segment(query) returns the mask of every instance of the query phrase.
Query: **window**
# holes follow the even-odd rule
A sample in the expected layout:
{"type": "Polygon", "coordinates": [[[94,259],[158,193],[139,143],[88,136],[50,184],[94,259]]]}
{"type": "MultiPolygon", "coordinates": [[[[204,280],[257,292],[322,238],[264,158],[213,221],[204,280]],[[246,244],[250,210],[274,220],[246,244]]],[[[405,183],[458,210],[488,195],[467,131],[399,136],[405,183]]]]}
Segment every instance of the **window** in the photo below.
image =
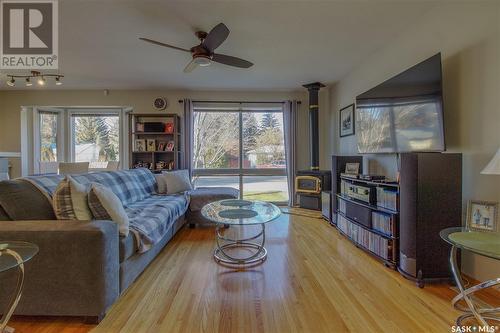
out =
{"type": "Polygon", "coordinates": [[[125,109],[114,107],[95,108],[89,107],[84,108],[76,107],[71,108],[57,107],[23,107],[21,111],[21,140],[22,172],[23,176],[34,174],[57,172],[57,162],[90,162],[90,168],[106,168],[109,161],[128,161],[128,122],[124,119],[129,108],[125,109]]]}
{"type": "Polygon", "coordinates": [[[193,144],[192,155],[194,182],[196,187],[203,186],[226,186],[238,188],[243,198],[283,203],[288,200],[288,188],[287,184],[282,105],[278,103],[263,105],[256,105],[239,103],[235,104],[194,103],[193,144]]]}
{"type": "Polygon", "coordinates": [[[58,128],[58,113],[54,112],[42,111],[39,114],[40,141],[39,153],[41,162],[53,162],[57,161],[57,144],[58,134],[57,136],[58,128]]]}
{"type": "Polygon", "coordinates": [[[72,160],[76,162],[98,162],[119,161],[120,121],[119,115],[73,114],[71,118],[71,126],[72,130],[71,135],[73,157],[72,160]]]}
{"type": "Polygon", "coordinates": [[[239,123],[239,115],[235,112],[194,112],[194,119],[193,156],[193,169],[239,169],[239,137],[238,133],[239,123]]]}

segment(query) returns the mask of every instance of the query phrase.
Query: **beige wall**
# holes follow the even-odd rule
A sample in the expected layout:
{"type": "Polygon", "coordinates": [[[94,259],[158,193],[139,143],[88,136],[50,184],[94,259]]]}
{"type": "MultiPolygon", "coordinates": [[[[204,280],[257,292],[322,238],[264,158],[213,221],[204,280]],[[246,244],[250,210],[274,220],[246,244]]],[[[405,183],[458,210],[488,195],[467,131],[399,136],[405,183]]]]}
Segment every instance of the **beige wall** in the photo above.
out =
{"type": "MultiPolygon", "coordinates": [[[[444,87],[446,138],[448,152],[463,152],[463,200],[464,214],[467,200],[474,199],[500,201],[500,176],[479,175],[481,170],[500,146],[500,2],[481,3],[477,2],[468,4],[443,4],[423,16],[417,25],[410,27],[386,47],[374,54],[331,88],[330,94],[331,116],[331,125],[336,129],[339,108],[352,103],[357,95],[365,91],[407,68],[433,55],[438,52],[442,52],[444,87]]],[[[491,278],[500,276],[500,263],[466,254],[463,260],[463,268],[465,272],[479,279],[491,278]]],[[[369,156],[371,170],[393,175],[396,168],[395,157],[390,155],[382,156],[369,156]]],[[[332,148],[334,153],[347,154],[357,153],[355,136],[339,139],[336,130],[332,138],[335,142],[332,148]]]]}
{"type": "MultiPolygon", "coordinates": [[[[164,96],[169,100],[169,106],[165,112],[182,114],[182,104],[178,103],[179,99],[188,98],[199,100],[265,101],[281,101],[291,99],[296,99],[302,101],[299,114],[298,147],[298,168],[309,168],[308,107],[308,98],[306,89],[300,88],[295,92],[230,92],[224,91],[150,90],[110,91],[108,96],[105,96],[102,90],[86,91],[58,90],[6,90],[0,91],[0,151],[20,151],[20,112],[21,106],[129,106],[133,107],[135,112],[155,112],[152,107],[152,102],[155,97],[164,96]]],[[[331,149],[328,130],[329,124],[329,92],[326,88],[321,91],[320,98],[320,166],[327,168],[331,149]]],[[[12,175],[17,178],[21,173],[20,159],[12,158],[11,163],[13,164],[12,175]]]]}

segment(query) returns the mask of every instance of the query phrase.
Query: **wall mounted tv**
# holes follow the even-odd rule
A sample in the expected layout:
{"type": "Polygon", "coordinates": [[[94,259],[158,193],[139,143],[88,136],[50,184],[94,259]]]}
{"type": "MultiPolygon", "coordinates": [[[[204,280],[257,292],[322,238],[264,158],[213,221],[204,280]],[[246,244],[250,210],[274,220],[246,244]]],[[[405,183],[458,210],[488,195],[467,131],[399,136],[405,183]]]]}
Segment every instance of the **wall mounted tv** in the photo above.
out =
{"type": "Polygon", "coordinates": [[[439,53],[362,94],[356,97],[356,119],[358,151],[362,153],[392,153],[415,152],[440,152],[445,150],[442,89],[441,54],[439,53]]]}

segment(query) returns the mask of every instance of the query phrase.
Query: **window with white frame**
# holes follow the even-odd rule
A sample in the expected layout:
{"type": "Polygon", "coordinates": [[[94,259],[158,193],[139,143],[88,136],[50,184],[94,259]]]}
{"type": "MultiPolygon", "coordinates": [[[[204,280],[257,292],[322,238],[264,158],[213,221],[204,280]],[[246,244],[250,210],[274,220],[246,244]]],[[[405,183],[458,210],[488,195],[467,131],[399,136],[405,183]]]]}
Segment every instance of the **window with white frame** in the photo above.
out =
{"type": "Polygon", "coordinates": [[[121,108],[35,108],[23,108],[22,115],[24,131],[28,136],[22,145],[22,155],[30,161],[23,168],[23,175],[40,173],[44,171],[45,166],[55,162],[90,162],[92,167],[103,168],[110,161],[126,161],[127,126],[125,110],[121,108]],[[34,131],[28,131],[30,127],[34,131]]]}
{"type": "Polygon", "coordinates": [[[229,186],[240,190],[242,198],[283,203],[288,202],[288,188],[286,172],[286,165],[283,122],[283,104],[277,103],[194,103],[194,112],[192,162],[195,187],[229,186]]]}

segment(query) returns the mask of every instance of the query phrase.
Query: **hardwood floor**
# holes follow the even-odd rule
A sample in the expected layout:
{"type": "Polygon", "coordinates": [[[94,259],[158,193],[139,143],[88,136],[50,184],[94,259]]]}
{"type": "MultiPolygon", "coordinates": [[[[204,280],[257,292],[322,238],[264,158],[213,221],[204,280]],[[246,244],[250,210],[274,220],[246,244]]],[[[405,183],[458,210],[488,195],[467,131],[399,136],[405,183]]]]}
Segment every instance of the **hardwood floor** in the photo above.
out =
{"type": "Polygon", "coordinates": [[[83,325],[79,319],[58,319],[16,318],[10,323],[19,333],[86,332],[188,332],[450,332],[455,319],[460,314],[449,305],[454,293],[447,285],[428,286],[420,289],[354,246],[323,220],[301,216],[284,214],[277,220],[266,225],[266,247],[270,255],[265,263],[251,269],[239,271],[223,267],[213,262],[214,236],[212,228],[183,229],[111,309],[99,326],[83,325]]]}

